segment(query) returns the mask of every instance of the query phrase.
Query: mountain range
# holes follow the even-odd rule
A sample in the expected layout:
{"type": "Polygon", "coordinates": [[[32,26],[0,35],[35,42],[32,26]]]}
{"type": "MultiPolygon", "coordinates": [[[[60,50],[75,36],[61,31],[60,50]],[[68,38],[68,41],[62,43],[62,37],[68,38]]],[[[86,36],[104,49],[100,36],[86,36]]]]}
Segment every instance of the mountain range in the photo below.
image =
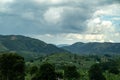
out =
{"type": "Polygon", "coordinates": [[[120,43],[115,43],[103,42],[105,43],[92,42],[86,43],[78,42],[71,45],[64,44],[56,46],[52,44],[48,44],[43,41],[36,39],[20,35],[0,35],[0,53],[7,52],[13,52],[17,53],[21,55],[27,59],[37,58],[41,55],[45,55],[48,54],[46,55],[53,53],[69,53],[86,54],[90,54],[94,53],[99,54],[108,54],[112,53],[113,54],[118,53],[119,55],[120,51],[120,43]]]}
{"type": "Polygon", "coordinates": [[[100,54],[107,54],[114,53],[112,54],[118,53],[119,55],[120,51],[120,43],[114,43],[106,42],[102,43],[96,42],[92,42],[86,43],[78,42],[76,43],[75,43],[69,46],[67,46],[61,47],[64,49],[69,51],[73,53],[83,54],[87,54],[85,53],[89,54],[93,53],[100,54]]]}
{"type": "Polygon", "coordinates": [[[65,53],[69,52],[63,49],[59,48],[52,44],[48,44],[40,40],[24,36],[18,35],[11,35],[3,36],[5,35],[0,35],[0,52],[9,52],[7,51],[11,52],[15,52],[18,53],[23,56],[25,56],[29,58],[32,57],[36,57],[41,54],[45,54],[58,53],[65,53]]]}

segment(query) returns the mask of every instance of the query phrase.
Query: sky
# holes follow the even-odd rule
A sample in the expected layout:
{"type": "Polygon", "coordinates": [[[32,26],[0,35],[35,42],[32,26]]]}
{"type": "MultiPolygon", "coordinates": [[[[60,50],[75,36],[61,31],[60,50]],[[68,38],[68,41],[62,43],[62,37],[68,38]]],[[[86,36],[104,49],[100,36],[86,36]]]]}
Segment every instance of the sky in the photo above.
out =
{"type": "Polygon", "coordinates": [[[0,34],[3,35],[23,35],[42,40],[45,42],[55,44],[72,44],[76,42],[120,42],[120,0],[0,0],[0,34]]]}

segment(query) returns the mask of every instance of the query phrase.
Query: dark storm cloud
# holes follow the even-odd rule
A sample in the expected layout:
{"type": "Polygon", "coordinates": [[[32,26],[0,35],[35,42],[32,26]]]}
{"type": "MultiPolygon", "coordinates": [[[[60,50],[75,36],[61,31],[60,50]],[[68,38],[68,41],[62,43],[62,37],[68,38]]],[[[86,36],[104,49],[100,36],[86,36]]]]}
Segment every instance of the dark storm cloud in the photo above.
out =
{"type": "MultiPolygon", "coordinates": [[[[47,34],[51,33],[49,34],[70,33],[84,33],[87,27],[86,25],[86,21],[91,18],[93,13],[97,8],[98,7],[105,5],[114,4],[112,3],[117,3],[120,1],[118,0],[103,0],[99,1],[95,0],[96,1],[82,0],[76,0],[78,1],[70,0],[71,1],[64,0],[67,2],[62,2],[57,4],[53,4],[47,1],[43,3],[38,3],[33,0],[15,0],[14,2],[10,4],[8,8],[10,9],[10,11],[4,12],[0,12],[0,33],[3,34],[46,34],[47,32],[47,34]],[[60,20],[57,24],[46,22],[45,18],[44,20],[44,15],[51,7],[54,8],[62,8],[63,10],[63,12],[59,14],[60,16],[61,22],[60,20]]],[[[48,19],[50,19],[49,16],[48,19]]]]}
{"type": "Polygon", "coordinates": [[[67,30],[71,32],[75,32],[79,33],[80,31],[80,33],[84,31],[86,27],[85,21],[90,18],[91,13],[89,13],[89,10],[83,10],[82,8],[76,7],[72,7],[72,9],[65,9],[65,11],[62,16],[62,23],[61,27],[64,29],[65,27],[66,31],[67,31],[67,30]]]}
{"type": "Polygon", "coordinates": [[[11,3],[11,5],[9,5],[10,11],[5,12],[1,12],[0,15],[0,32],[4,34],[33,34],[39,32],[41,32],[45,29],[41,27],[38,26],[42,26],[40,24],[41,22],[39,21],[43,19],[41,15],[43,15],[45,9],[40,8],[31,1],[33,0],[29,1],[21,0],[20,1],[16,0],[15,2],[11,3]],[[26,14],[25,16],[30,15],[29,14],[29,13],[33,13],[33,17],[36,19],[30,19],[29,17],[31,16],[28,16],[28,18],[25,17],[24,18],[24,14],[26,14]],[[41,16],[41,17],[38,18],[40,19],[37,19],[37,16],[40,16],[41,16]]]}

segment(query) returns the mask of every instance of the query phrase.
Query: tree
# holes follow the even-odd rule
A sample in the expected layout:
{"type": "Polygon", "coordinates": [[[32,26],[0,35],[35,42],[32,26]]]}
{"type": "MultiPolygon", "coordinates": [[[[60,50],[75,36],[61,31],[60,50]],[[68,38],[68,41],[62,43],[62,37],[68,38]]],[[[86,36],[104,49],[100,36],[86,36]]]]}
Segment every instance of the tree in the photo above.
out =
{"type": "Polygon", "coordinates": [[[77,70],[76,66],[65,66],[64,73],[64,78],[68,80],[78,79],[77,80],[80,78],[80,75],[77,71],[77,70]]]}
{"type": "Polygon", "coordinates": [[[92,80],[106,80],[106,79],[102,73],[102,69],[100,68],[99,64],[95,64],[93,65],[92,65],[89,71],[89,79],[92,80]]]}
{"type": "Polygon", "coordinates": [[[119,74],[119,69],[116,67],[111,67],[108,71],[111,73],[115,74],[119,74]]]}
{"type": "Polygon", "coordinates": [[[63,72],[61,71],[57,71],[56,73],[56,77],[60,79],[63,79],[63,72]]]}
{"type": "Polygon", "coordinates": [[[25,73],[24,72],[24,68],[25,70],[24,66],[25,62],[24,63],[24,58],[14,53],[6,53],[1,55],[0,56],[0,76],[1,76],[0,80],[24,80],[25,73]]]}
{"type": "Polygon", "coordinates": [[[120,73],[119,69],[118,65],[119,67],[119,65],[118,61],[110,60],[112,61],[101,63],[100,66],[101,66],[103,71],[107,71],[106,70],[111,73],[115,74],[119,74],[120,73]]]}
{"type": "Polygon", "coordinates": [[[52,64],[48,63],[45,63],[41,65],[39,70],[37,74],[31,79],[33,80],[56,80],[56,77],[55,68],[52,64]]]}
{"type": "Polygon", "coordinates": [[[34,65],[35,66],[31,66],[29,70],[29,71],[31,75],[35,74],[38,70],[38,67],[34,65]]]}

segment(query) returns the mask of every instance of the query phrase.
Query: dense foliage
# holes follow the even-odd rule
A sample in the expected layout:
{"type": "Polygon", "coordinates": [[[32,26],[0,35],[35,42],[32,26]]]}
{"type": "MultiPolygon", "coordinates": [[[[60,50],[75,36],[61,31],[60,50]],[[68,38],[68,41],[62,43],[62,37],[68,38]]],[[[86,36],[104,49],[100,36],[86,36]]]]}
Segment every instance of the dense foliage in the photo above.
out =
{"type": "Polygon", "coordinates": [[[56,80],[56,78],[55,67],[52,65],[48,63],[45,63],[41,65],[39,70],[36,74],[32,79],[33,80],[56,80]]]}
{"type": "Polygon", "coordinates": [[[93,64],[95,65],[92,65],[89,71],[89,80],[106,80],[106,79],[102,73],[102,70],[98,64],[93,64]]]}
{"type": "MultiPolygon", "coordinates": [[[[120,77],[120,71],[119,73],[120,67],[120,55],[113,55],[105,56],[109,54],[103,55],[81,55],[65,53],[58,53],[60,54],[55,54],[47,55],[42,57],[42,56],[36,60],[32,62],[27,62],[26,65],[32,66],[34,65],[39,67],[40,66],[45,62],[47,62],[54,66],[55,68],[56,75],[57,79],[60,78],[58,79],[71,80],[90,80],[91,76],[92,77],[98,76],[96,78],[102,79],[105,80],[118,80],[120,79],[119,75],[120,77]],[[97,62],[97,66],[96,64],[97,62]],[[96,71],[97,69],[97,73],[96,71]]],[[[25,80],[30,80],[30,76],[28,73],[26,77],[27,79],[25,80]]]]}
{"type": "Polygon", "coordinates": [[[16,54],[11,53],[7,53],[5,54],[1,54],[0,57],[0,80],[24,80],[25,73],[23,72],[25,72],[24,67],[25,65],[24,58],[16,54]]]}
{"type": "Polygon", "coordinates": [[[24,58],[16,54],[10,53],[0,54],[0,80],[37,80],[56,80],[60,79],[69,80],[119,80],[120,78],[120,56],[118,55],[114,56],[114,55],[109,56],[103,55],[80,55],[65,53],[53,54],[39,57],[37,60],[29,61],[31,62],[26,62],[26,68],[24,65],[24,58]]]}
{"type": "Polygon", "coordinates": [[[64,71],[64,78],[68,80],[79,80],[80,76],[80,75],[77,71],[77,70],[76,66],[74,66],[68,65],[70,66],[65,66],[64,71]]]}

